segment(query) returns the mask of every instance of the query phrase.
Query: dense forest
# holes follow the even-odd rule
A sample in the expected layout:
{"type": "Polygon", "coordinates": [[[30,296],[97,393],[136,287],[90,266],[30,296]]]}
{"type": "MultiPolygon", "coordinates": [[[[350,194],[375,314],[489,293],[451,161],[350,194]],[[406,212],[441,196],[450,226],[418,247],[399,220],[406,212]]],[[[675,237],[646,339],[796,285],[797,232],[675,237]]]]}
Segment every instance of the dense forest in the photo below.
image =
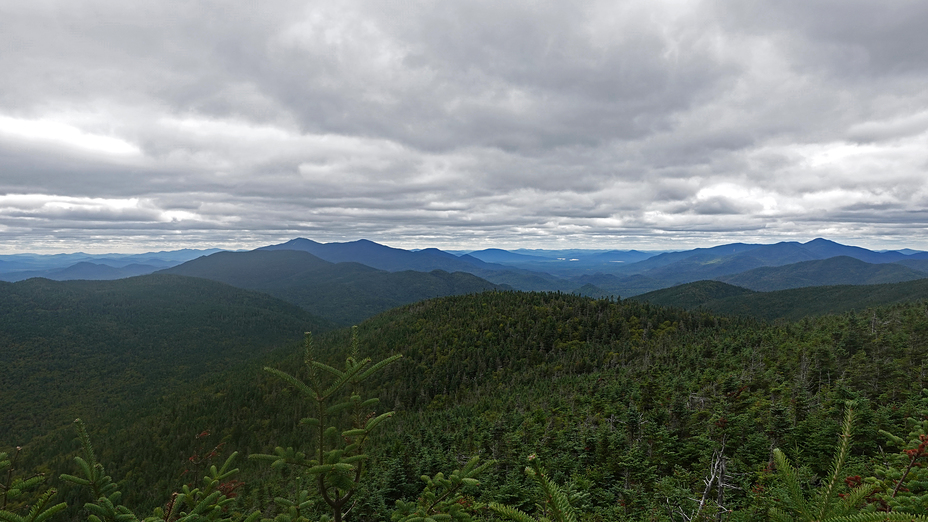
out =
{"type": "MultiPolygon", "coordinates": [[[[332,509],[317,492],[318,475],[363,468],[346,520],[412,520],[430,497],[456,520],[525,517],[586,520],[762,520],[775,518],[821,520],[840,514],[906,520],[928,513],[921,464],[927,456],[924,420],[928,418],[925,358],[928,348],[928,305],[923,301],[780,322],[683,310],[630,300],[589,298],[559,293],[490,292],[432,299],[392,310],[365,321],[357,327],[354,354],[351,330],[335,330],[316,335],[311,359],[322,366],[305,365],[303,350],[290,341],[217,374],[204,375],[174,394],[162,393],[110,417],[100,415],[87,425],[97,459],[123,494],[117,500],[139,516],[153,513],[168,521],[173,492],[186,492],[193,513],[198,498],[215,509],[208,516],[319,520],[332,509]],[[335,407],[328,415],[333,424],[348,426],[340,439],[314,436],[313,406],[299,386],[261,368],[267,366],[305,383],[315,378],[313,368],[349,369],[366,356],[377,362],[395,355],[403,357],[378,369],[344,395],[347,407],[369,397],[362,421],[396,412],[367,434],[350,430],[352,416],[335,407]],[[343,445],[325,470],[285,465],[298,461],[286,448],[309,455],[328,444],[343,445]],[[210,472],[236,450],[234,491],[216,489],[233,483],[218,470],[195,491],[192,476],[210,472]],[[364,438],[363,457],[336,468],[352,452],[352,438],[364,438]],[[280,466],[244,455],[279,455],[280,466]]],[[[73,427],[63,425],[24,444],[15,476],[42,469],[48,480],[33,489],[35,496],[51,486],[68,507],[54,517],[79,519],[88,516],[84,504],[97,498],[87,488],[57,477],[79,474],[73,456],[82,454],[73,427]]],[[[25,494],[4,509],[24,515],[38,500],[25,494]]],[[[0,450],[12,456],[19,441],[0,440],[0,450]]]]}
{"type": "Polygon", "coordinates": [[[76,416],[93,417],[111,409],[135,405],[145,397],[159,397],[185,387],[208,375],[217,375],[233,366],[288,343],[297,343],[306,329],[328,330],[332,325],[294,306],[260,293],[247,291],[201,279],[164,275],[152,275],[113,281],[52,281],[37,278],[15,283],[0,283],[0,380],[0,426],[11,444],[65,425],[76,416]]]}

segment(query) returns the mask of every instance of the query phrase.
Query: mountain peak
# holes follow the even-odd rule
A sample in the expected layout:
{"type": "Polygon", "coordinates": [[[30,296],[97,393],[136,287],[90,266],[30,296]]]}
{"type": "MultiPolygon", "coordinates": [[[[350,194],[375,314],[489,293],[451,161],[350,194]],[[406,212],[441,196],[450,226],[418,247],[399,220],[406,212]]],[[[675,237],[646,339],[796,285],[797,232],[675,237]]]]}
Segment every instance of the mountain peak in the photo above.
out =
{"type": "Polygon", "coordinates": [[[288,241],[276,246],[289,246],[310,245],[321,245],[317,242],[306,238],[299,237],[288,241]]]}
{"type": "Polygon", "coordinates": [[[833,241],[822,238],[816,238],[803,244],[809,246],[807,245],[826,246],[824,245],[833,246],[846,246],[840,244],[833,241]]]}

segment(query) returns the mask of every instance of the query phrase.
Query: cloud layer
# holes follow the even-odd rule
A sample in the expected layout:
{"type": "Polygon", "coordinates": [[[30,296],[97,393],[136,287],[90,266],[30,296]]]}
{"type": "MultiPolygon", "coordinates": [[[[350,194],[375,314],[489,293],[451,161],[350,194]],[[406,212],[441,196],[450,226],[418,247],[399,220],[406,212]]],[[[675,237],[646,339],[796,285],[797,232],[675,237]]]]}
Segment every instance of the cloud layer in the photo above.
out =
{"type": "Polygon", "coordinates": [[[685,248],[737,241],[807,240],[818,236],[874,248],[928,248],[928,30],[928,4],[915,0],[866,1],[656,0],[613,2],[417,2],[374,1],[233,3],[213,1],[36,1],[0,5],[0,237],[6,251],[123,250],[195,246],[251,246],[301,236],[327,241],[367,238],[403,247],[519,247],[685,248]]]}

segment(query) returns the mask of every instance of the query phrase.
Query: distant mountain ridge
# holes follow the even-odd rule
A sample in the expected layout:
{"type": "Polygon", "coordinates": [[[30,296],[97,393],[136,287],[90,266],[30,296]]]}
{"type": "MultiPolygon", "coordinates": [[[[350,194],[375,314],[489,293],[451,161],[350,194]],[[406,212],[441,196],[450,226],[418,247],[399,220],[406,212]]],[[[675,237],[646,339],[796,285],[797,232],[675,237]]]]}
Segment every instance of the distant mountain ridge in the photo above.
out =
{"type": "Polygon", "coordinates": [[[762,267],[732,275],[720,277],[716,279],[730,284],[758,291],[772,291],[814,286],[855,285],[867,285],[908,281],[926,278],[928,273],[912,269],[897,263],[872,264],[844,255],[821,260],[807,261],[776,267],[762,267]]]}
{"type": "Polygon", "coordinates": [[[451,271],[469,270],[476,268],[503,268],[489,266],[485,262],[467,255],[460,257],[434,248],[412,251],[385,246],[365,239],[343,243],[319,243],[302,237],[281,244],[262,247],[256,250],[291,250],[307,252],[323,260],[334,263],[349,262],[358,262],[377,269],[389,271],[415,270],[420,271],[442,270],[451,271]]]}
{"type": "MultiPolygon", "coordinates": [[[[559,291],[598,296],[607,295],[628,297],[689,282],[712,279],[729,281],[752,288],[767,290],[796,287],[865,282],[874,283],[915,280],[920,272],[928,273],[928,252],[910,250],[877,252],[820,238],[803,243],[793,241],[770,244],[735,243],[675,252],[644,252],[633,250],[505,250],[496,248],[452,253],[433,248],[407,250],[386,246],[366,239],[337,243],[321,243],[307,238],[296,238],[283,243],[260,247],[262,251],[303,251],[331,263],[356,263],[375,269],[393,273],[408,271],[427,273],[438,270],[450,273],[468,273],[494,284],[527,291],[559,291]],[[809,267],[818,265],[791,266],[797,264],[836,258],[845,257],[874,265],[866,268],[832,265],[817,271],[809,267]],[[777,267],[793,267],[775,271],[768,270],[777,267]]],[[[85,254],[65,254],[50,256],[23,254],[0,256],[0,279],[13,281],[36,277],[61,280],[76,279],[114,279],[149,273],[177,265],[211,251],[180,250],[145,254],[92,256],[85,254]]],[[[373,277],[356,267],[352,277],[373,277]]],[[[347,283],[346,277],[339,276],[342,283],[347,283]]],[[[384,304],[395,300],[381,299],[384,304]]]]}
{"type": "Polygon", "coordinates": [[[221,252],[189,261],[161,272],[210,279],[241,288],[262,291],[281,299],[298,305],[313,314],[342,325],[354,324],[388,309],[434,297],[471,293],[505,288],[468,273],[460,272],[451,273],[441,270],[426,272],[409,270],[390,272],[354,262],[330,262],[305,251],[284,249],[260,249],[248,252],[221,252]]]}
{"type": "Polygon", "coordinates": [[[140,264],[131,264],[120,267],[115,267],[108,265],[83,261],[67,267],[59,269],[17,271],[12,273],[0,274],[0,280],[15,282],[37,277],[60,281],[71,280],[113,280],[150,274],[164,267],[140,264]]]}
{"type": "Polygon", "coordinates": [[[137,254],[106,254],[98,255],[81,253],[45,255],[37,254],[22,254],[0,255],[0,281],[16,282],[35,277],[41,277],[54,280],[72,280],[76,279],[99,280],[111,280],[148,274],[161,269],[170,267],[200,256],[214,253],[221,250],[213,248],[202,250],[185,249],[137,254]]]}
{"type": "Polygon", "coordinates": [[[868,285],[843,285],[806,287],[766,292],[757,292],[718,281],[699,281],[659,290],[636,296],[631,299],[663,306],[669,306],[690,309],[704,309],[715,314],[748,316],[770,320],[780,319],[795,320],[809,316],[840,313],[899,303],[925,300],[928,296],[928,278],[904,282],[868,285]]]}
{"type": "Polygon", "coordinates": [[[570,291],[574,286],[569,282],[546,273],[526,270],[493,263],[488,263],[466,254],[459,256],[433,248],[411,251],[386,246],[367,240],[361,240],[344,243],[319,243],[302,237],[280,244],[263,247],[256,250],[293,250],[307,252],[324,260],[335,263],[346,262],[356,262],[378,269],[393,272],[409,270],[424,272],[439,270],[450,272],[464,272],[475,275],[495,284],[506,285],[519,290],[555,290],[570,291]]]}
{"type": "MultiPolygon", "coordinates": [[[[640,262],[616,267],[612,273],[619,276],[635,274],[646,278],[653,283],[650,290],[670,287],[694,281],[715,279],[720,280],[750,271],[767,267],[779,267],[843,256],[872,264],[898,263],[907,265],[915,270],[922,268],[920,264],[928,255],[925,251],[907,255],[897,251],[877,252],[857,247],[847,246],[819,238],[806,243],[784,242],[767,245],[737,243],[709,248],[660,254],[640,262]]],[[[897,269],[885,269],[883,283],[915,279],[911,272],[897,269]]],[[[804,283],[810,286],[820,286],[835,283],[831,275],[821,272],[818,279],[809,276],[804,283]]],[[[629,285],[623,292],[620,284],[616,289],[622,295],[630,296],[639,294],[629,285]]]]}

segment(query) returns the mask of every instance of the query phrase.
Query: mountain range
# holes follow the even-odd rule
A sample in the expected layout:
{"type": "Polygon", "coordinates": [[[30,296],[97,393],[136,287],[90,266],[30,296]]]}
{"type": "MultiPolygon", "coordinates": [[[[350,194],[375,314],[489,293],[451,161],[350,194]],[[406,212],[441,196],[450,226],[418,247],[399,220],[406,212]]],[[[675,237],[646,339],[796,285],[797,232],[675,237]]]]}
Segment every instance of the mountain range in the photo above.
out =
{"type": "Polygon", "coordinates": [[[22,254],[0,255],[0,281],[14,282],[39,277],[55,280],[73,280],[78,279],[101,280],[109,280],[142,275],[173,266],[198,257],[220,251],[216,248],[201,250],[186,249],[138,254],[104,254],[98,255],[81,253],[45,255],[35,254],[22,254]]]}
{"type": "MultiPolygon", "coordinates": [[[[473,293],[504,288],[465,272],[451,273],[437,269],[427,272],[408,270],[389,272],[356,262],[333,262],[322,259],[306,251],[282,249],[261,249],[248,252],[221,252],[195,259],[160,272],[210,279],[241,288],[261,291],[298,305],[313,314],[341,325],[351,325],[391,308],[438,296],[473,293]]],[[[407,251],[400,251],[398,257],[407,255],[407,251]]]]}
{"type": "Polygon", "coordinates": [[[493,249],[448,252],[437,249],[405,250],[365,240],[337,243],[322,243],[301,237],[248,252],[202,251],[187,250],[146,254],[93,256],[86,254],[46,256],[28,255],[0,256],[0,279],[19,280],[36,277],[61,280],[80,279],[118,279],[160,271],[215,280],[241,288],[261,291],[298,305],[314,315],[341,325],[353,324],[388,309],[427,298],[491,290],[560,291],[596,297],[611,296],[631,297],[698,281],[712,280],[759,292],[834,285],[867,285],[913,281],[928,277],[928,253],[914,250],[879,252],[819,238],[805,243],[748,244],[736,243],[676,252],[644,252],[633,250],[509,250],[493,249]]]}

